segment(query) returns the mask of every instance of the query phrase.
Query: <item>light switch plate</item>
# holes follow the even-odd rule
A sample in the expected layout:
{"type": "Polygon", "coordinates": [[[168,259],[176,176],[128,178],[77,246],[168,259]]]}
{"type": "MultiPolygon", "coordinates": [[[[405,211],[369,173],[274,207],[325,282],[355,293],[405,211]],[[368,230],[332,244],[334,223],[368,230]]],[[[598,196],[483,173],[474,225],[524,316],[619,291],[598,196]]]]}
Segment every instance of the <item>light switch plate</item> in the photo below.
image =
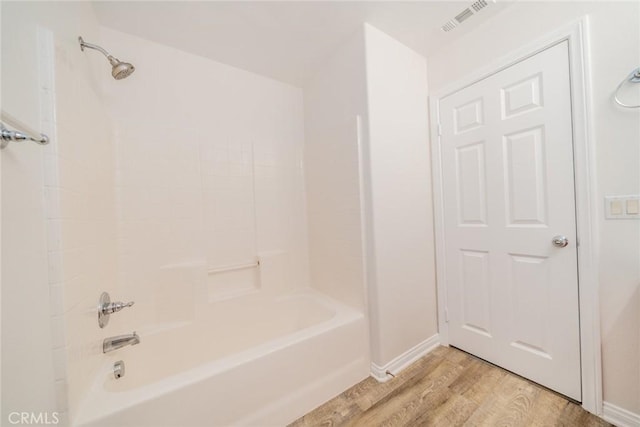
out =
{"type": "Polygon", "coordinates": [[[628,195],[624,196],[605,196],[605,219],[640,219],[640,195],[628,195]]]}
{"type": "Polygon", "coordinates": [[[623,201],[621,200],[616,199],[609,201],[609,212],[611,216],[618,216],[623,214],[623,201]]]}

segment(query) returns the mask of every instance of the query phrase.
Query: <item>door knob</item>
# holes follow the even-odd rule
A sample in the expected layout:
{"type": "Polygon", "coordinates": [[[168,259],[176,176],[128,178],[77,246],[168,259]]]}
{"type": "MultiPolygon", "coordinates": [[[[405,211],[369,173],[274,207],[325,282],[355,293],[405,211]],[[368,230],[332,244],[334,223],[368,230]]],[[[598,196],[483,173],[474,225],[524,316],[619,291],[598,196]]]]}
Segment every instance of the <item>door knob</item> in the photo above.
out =
{"type": "Polygon", "coordinates": [[[562,248],[567,246],[569,243],[568,239],[564,236],[562,235],[557,235],[552,238],[552,242],[554,246],[562,248]]]}

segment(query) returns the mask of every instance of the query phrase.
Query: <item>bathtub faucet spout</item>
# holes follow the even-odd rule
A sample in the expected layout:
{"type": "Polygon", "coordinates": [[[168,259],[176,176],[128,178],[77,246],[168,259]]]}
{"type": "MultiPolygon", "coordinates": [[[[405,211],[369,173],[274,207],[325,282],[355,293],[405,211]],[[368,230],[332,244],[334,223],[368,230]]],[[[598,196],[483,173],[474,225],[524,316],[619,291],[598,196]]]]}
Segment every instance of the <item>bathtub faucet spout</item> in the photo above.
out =
{"type": "Polygon", "coordinates": [[[129,345],[135,345],[140,343],[140,339],[136,332],[131,333],[133,334],[127,334],[108,338],[104,339],[103,344],[103,353],[107,353],[129,345]]]}

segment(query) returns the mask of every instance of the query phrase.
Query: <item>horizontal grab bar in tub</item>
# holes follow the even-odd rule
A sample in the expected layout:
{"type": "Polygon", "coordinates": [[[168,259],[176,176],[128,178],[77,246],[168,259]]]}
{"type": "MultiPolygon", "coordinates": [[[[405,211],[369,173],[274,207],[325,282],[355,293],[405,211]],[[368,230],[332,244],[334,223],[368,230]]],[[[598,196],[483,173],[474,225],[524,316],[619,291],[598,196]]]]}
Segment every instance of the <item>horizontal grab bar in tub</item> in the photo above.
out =
{"type": "Polygon", "coordinates": [[[213,274],[231,271],[246,269],[252,268],[256,268],[260,266],[260,260],[250,263],[238,264],[226,266],[217,267],[207,270],[208,274],[213,274]]]}

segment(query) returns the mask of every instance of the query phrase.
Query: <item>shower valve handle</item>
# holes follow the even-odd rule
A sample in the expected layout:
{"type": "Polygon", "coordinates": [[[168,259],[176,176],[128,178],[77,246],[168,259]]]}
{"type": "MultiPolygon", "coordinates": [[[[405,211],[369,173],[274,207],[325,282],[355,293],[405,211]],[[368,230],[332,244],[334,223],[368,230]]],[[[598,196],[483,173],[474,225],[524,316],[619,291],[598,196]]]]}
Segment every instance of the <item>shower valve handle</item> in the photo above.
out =
{"type": "Polygon", "coordinates": [[[127,303],[119,302],[111,302],[109,294],[105,292],[103,292],[100,298],[98,306],[98,322],[100,328],[104,328],[108,323],[110,315],[119,311],[125,308],[133,306],[135,301],[131,301],[127,303]]]}
{"type": "Polygon", "coordinates": [[[120,302],[116,302],[108,303],[102,306],[102,310],[103,314],[111,314],[119,311],[125,308],[130,307],[134,305],[134,301],[131,301],[127,303],[120,302]]]}

